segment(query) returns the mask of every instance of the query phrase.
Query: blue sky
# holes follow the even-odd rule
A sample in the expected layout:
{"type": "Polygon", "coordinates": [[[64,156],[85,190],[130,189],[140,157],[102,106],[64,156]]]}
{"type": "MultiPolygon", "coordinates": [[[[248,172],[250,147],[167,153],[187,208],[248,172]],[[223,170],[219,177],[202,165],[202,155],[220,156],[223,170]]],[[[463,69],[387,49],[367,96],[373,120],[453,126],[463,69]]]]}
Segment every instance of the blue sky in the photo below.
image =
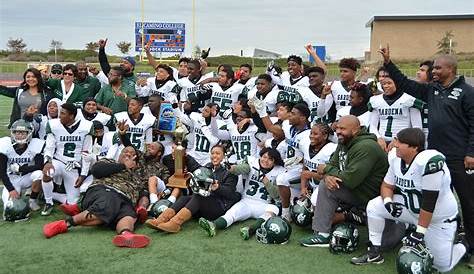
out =
{"type": "MultiPolygon", "coordinates": [[[[470,0],[433,0],[417,1],[409,0],[387,1],[332,1],[328,0],[312,1],[297,0],[285,1],[252,0],[226,1],[196,0],[196,43],[202,47],[212,47],[211,55],[233,54],[238,55],[241,49],[256,47],[281,53],[285,55],[304,52],[303,46],[308,42],[318,45],[325,45],[330,56],[334,58],[349,56],[363,56],[363,52],[369,48],[370,30],[364,26],[374,15],[459,14],[474,13],[474,2],[470,0]]],[[[0,0],[0,48],[6,48],[6,43],[9,38],[23,37],[29,49],[48,50],[52,39],[61,41],[64,48],[84,49],[86,43],[106,36],[109,40],[107,51],[114,54],[119,54],[116,43],[125,40],[134,43],[134,21],[141,21],[140,0],[104,0],[100,1],[84,0],[44,0],[40,1],[22,0],[0,0]]],[[[145,21],[160,22],[186,22],[186,36],[187,49],[186,54],[190,54],[192,38],[192,0],[158,1],[145,0],[145,21]]]]}

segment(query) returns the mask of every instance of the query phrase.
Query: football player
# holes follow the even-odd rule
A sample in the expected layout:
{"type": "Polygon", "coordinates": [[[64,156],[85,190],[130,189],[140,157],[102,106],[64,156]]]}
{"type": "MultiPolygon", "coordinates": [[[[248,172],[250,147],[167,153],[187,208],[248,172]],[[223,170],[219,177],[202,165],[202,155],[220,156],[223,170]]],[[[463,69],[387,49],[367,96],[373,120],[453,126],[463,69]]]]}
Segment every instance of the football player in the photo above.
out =
{"type": "Polygon", "coordinates": [[[42,186],[46,203],[41,215],[45,216],[50,215],[53,208],[53,181],[58,184],[63,180],[66,192],[68,204],[76,204],[79,197],[79,189],[87,175],[89,170],[90,164],[82,154],[89,154],[92,146],[93,123],[89,121],[76,119],[77,113],[77,108],[72,104],[66,103],[61,106],[59,118],[48,121],[47,128],[46,146],[44,151],[45,163],[43,170],[43,177],[42,186]]]}
{"type": "Polygon", "coordinates": [[[411,232],[403,241],[405,245],[416,247],[420,245],[427,245],[434,257],[434,267],[441,272],[450,271],[459,261],[466,251],[466,247],[462,243],[454,244],[454,238],[457,226],[458,206],[453,193],[450,188],[450,173],[445,162],[445,156],[435,150],[424,150],[425,136],[420,128],[409,128],[399,131],[395,140],[395,149],[389,153],[389,168],[380,189],[380,196],[369,201],[367,208],[369,239],[371,243],[368,253],[360,257],[353,258],[351,262],[358,265],[372,263],[380,264],[384,261],[381,251],[382,234],[385,227],[385,219],[391,219],[416,226],[416,231],[411,232]]]}
{"type": "Polygon", "coordinates": [[[393,80],[389,77],[385,77],[382,81],[382,86],[385,93],[371,97],[369,101],[370,121],[370,132],[375,134],[378,138],[378,142],[383,149],[388,152],[391,148],[390,142],[392,142],[394,136],[402,129],[410,127],[422,128],[422,123],[420,111],[423,105],[423,102],[405,93],[397,92],[397,88],[393,80]]]}
{"type": "Polygon", "coordinates": [[[231,207],[225,214],[212,222],[204,218],[199,218],[199,224],[207,233],[210,238],[216,235],[216,230],[225,229],[235,222],[242,221],[252,218],[257,219],[256,223],[249,227],[245,227],[241,229],[241,235],[246,241],[251,236],[255,234],[256,229],[270,217],[278,215],[279,211],[278,207],[272,203],[272,200],[278,199],[278,192],[275,181],[278,174],[284,172],[283,162],[278,152],[274,149],[268,148],[264,148],[260,153],[260,159],[252,156],[247,157],[245,161],[240,164],[231,167],[230,171],[234,174],[244,176],[245,187],[243,192],[242,199],[231,207]]]}
{"type": "Polygon", "coordinates": [[[153,126],[154,126],[156,119],[154,116],[148,113],[141,113],[143,106],[143,100],[136,98],[131,98],[128,102],[128,112],[119,112],[114,115],[115,120],[119,122],[125,121],[128,126],[127,134],[133,146],[137,149],[143,152],[145,151],[145,144],[151,143],[152,141],[153,126]]]}
{"type": "Polygon", "coordinates": [[[36,201],[41,185],[42,172],[41,171],[44,162],[42,152],[45,141],[36,138],[32,138],[33,128],[31,124],[23,120],[16,120],[11,127],[11,136],[0,138],[0,178],[3,182],[3,186],[2,198],[4,209],[9,199],[19,199],[22,191],[31,187],[32,191],[30,195],[29,203],[29,207],[35,211],[40,209],[36,201]]]}

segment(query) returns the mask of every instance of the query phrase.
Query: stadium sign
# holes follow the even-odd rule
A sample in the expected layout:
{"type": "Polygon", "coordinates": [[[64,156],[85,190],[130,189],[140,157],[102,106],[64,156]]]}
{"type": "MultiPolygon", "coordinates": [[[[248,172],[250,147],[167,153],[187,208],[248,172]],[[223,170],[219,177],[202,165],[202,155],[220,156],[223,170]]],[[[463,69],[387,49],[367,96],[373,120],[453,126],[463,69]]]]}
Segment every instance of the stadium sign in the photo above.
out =
{"type": "Polygon", "coordinates": [[[142,22],[135,22],[135,51],[140,52],[142,51],[142,30],[144,35],[144,46],[149,40],[153,40],[150,46],[150,52],[184,52],[185,46],[185,23],[167,23],[147,22],[143,22],[143,30],[142,27],[142,22]]]}

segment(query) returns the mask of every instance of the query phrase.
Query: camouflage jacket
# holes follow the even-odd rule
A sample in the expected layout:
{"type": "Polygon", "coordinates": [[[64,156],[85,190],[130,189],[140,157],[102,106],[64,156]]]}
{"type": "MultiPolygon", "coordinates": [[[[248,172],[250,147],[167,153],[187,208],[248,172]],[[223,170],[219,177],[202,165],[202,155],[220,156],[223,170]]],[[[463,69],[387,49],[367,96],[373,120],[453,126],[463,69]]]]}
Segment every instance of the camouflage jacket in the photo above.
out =
{"type": "Polygon", "coordinates": [[[166,184],[170,175],[168,168],[156,160],[147,160],[141,155],[139,162],[139,166],[134,172],[137,176],[141,183],[143,190],[148,190],[148,179],[152,176],[156,176],[165,182],[166,184]]]}
{"type": "MultiPolygon", "coordinates": [[[[107,176],[99,178],[94,177],[93,182],[90,187],[98,185],[103,185],[111,187],[127,197],[134,205],[138,200],[140,191],[142,190],[142,183],[138,175],[136,175],[135,170],[131,170],[124,168],[119,171],[111,174],[107,176]]],[[[108,167],[116,167],[120,164],[111,159],[103,159],[94,164],[91,171],[94,171],[94,168],[99,169],[108,169],[108,167]]]]}

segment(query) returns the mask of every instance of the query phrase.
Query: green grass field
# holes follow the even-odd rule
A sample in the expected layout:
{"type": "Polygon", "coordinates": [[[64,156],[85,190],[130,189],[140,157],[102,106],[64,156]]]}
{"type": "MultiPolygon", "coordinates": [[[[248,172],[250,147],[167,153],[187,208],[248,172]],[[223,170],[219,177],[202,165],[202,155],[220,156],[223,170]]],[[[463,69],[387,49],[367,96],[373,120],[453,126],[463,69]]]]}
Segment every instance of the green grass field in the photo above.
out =
{"type": "MultiPolygon", "coordinates": [[[[54,215],[43,217],[37,212],[32,214],[30,221],[14,223],[0,221],[0,273],[176,273],[351,273],[395,273],[395,251],[385,253],[385,263],[381,265],[354,266],[349,263],[350,257],[364,253],[367,239],[366,227],[360,227],[361,244],[358,250],[352,254],[332,255],[327,248],[302,248],[297,241],[311,232],[309,228],[303,229],[293,225],[293,233],[287,245],[265,245],[258,243],[253,239],[244,242],[239,235],[239,228],[243,223],[235,224],[225,231],[219,231],[215,238],[208,238],[200,228],[195,220],[188,222],[180,233],[173,235],[164,234],[142,226],[137,228],[137,232],[149,235],[152,239],[150,246],[143,249],[122,249],[114,247],[111,242],[114,231],[104,228],[92,228],[78,227],[73,229],[68,233],[59,235],[51,239],[45,239],[41,232],[44,224],[65,217],[56,207],[54,215]]],[[[0,136],[7,136],[9,132],[7,126],[13,100],[0,96],[0,136]]],[[[472,273],[463,265],[459,265],[452,273],[472,273]]],[[[243,224],[249,224],[253,221],[248,221],[243,224]]]]}

